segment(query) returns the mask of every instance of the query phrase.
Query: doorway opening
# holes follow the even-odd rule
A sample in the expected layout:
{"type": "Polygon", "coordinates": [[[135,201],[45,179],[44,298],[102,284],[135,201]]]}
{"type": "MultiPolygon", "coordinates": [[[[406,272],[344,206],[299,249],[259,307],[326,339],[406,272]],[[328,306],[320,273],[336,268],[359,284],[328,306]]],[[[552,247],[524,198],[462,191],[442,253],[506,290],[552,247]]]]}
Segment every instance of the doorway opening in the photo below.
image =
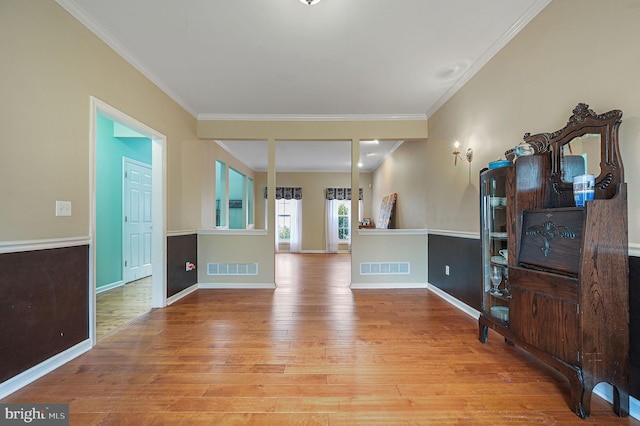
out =
{"type": "MultiPolygon", "coordinates": [[[[137,312],[141,314],[154,307],[166,307],[166,294],[165,183],[165,136],[101,101],[91,96],[91,128],[90,132],[91,172],[91,234],[90,257],[91,262],[90,279],[90,325],[89,330],[94,346],[98,338],[136,317],[129,317],[137,312]],[[101,125],[106,122],[112,123],[109,129],[111,136],[117,136],[122,145],[112,159],[116,157],[118,165],[109,164],[100,144],[101,125]],[[126,318],[124,323],[105,322],[103,330],[98,321],[98,312],[110,312],[113,318],[126,318]],[[125,189],[125,172],[135,175],[144,182],[125,189]],[[145,223],[133,231],[124,225],[134,218],[139,220],[141,214],[145,223]],[[109,197],[116,199],[116,211],[104,207],[109,205],[109,197]],[[114,173],[116,177],[105,178],[105,174],[114,173]],[[128,164],[133,164],[133,169],[129,171],[128,164]],[[131,196],[127,202],[127,190],[131,196]],[[124,285],[131,280],[133,285],[124,285]],[[102,304],[98,310],[98,300],[102,304]],[[134,158],[128,162],[126,157],[134,158]]],[[[108,147],[118,149],[117,144],[106,143],[108,147]]]]}

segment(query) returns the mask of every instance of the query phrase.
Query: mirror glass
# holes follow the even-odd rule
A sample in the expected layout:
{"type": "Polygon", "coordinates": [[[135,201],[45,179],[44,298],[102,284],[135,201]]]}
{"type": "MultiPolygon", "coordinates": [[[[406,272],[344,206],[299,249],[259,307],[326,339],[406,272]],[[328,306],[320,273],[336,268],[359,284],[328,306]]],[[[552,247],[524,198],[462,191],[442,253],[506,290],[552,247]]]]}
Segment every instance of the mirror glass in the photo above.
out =
{"type": "Polygon", "coordinates": [[[597,177],[600,173],[601,145],[601,138],[600,134],[589,133],[573,139],[562,146],[560,163],[562,174],[562,181],[566,183],[572,183],[574,176],[585,174],[591,174],[597,177]]]}

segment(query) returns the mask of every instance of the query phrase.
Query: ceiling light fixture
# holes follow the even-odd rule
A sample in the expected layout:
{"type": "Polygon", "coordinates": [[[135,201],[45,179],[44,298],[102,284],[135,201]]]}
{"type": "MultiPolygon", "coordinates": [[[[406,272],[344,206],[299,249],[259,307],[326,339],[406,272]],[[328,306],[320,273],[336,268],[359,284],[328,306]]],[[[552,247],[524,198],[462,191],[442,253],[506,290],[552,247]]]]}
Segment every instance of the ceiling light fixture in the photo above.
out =
{"type": "Polygon", "coordinates": [[[309,5],[314,5],[320,2],[320,0],[299,0],[303,3],[309,5]]]}

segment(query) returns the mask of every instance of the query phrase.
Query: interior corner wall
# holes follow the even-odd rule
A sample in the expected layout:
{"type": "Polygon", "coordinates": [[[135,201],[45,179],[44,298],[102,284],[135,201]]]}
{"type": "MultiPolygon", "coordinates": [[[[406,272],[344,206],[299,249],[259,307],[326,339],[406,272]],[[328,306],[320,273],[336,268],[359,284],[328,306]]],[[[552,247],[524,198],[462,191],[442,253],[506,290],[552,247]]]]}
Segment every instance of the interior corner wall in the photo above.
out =
{"type": "MultiPolygon", "coordinates": [[[[629,218],[640,216],[640,192],[633,189],[640,181],[640,144],[640,80],[636,77],[640,65],[640,55],[636,54],[640,39],[637,23],[640,19],[640,11],[637,0],[606,2],[599,0],[565,0],[552,2],[544,9],[455,94],[429,118],[429,141],[427,147],[426,181],[435,183],[426,187],[427,228],[472,232],[479,232],[478,177],[480,170],[518,144],[525,133],[552,132],[563,127],[577,104],[582,101],[599,113],[620,108],[624,113],[620,130],[620,143],[629,191],[629,218]],[[459,141],[462,153],[470,146],[474,151],[473,163],[453,165],[451,153],[454,141],[459,141]]],[[[640,244],[640,221],[631,221],[628,241],[640,244]]]]}
{"type": "Polygon", "coordinates": [[[372,174],[372,194],[370,207],[374,223],[377,221],[382,200],[386,196],[393,193],[397,193],[397,197],[395,212],[395,229],[423,229],[427,226],[424,214],[427,201],[425,197],[425,186],[429,185],[426,179],[426,140],[404,141],[372,174]]]}

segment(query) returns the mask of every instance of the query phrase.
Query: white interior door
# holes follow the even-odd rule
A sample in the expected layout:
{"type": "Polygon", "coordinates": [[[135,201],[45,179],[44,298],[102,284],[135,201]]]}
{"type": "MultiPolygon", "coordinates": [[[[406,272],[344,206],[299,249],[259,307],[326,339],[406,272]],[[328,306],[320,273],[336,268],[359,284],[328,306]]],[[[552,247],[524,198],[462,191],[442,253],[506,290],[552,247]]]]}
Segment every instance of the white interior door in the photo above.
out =
{"type": "Polygon", "coordinates": [[[123,162],[124,175],[123,180],[123,278],[125,284],[151,275],[151,256],[152,216],[151,212],[152,198],[152,170],[150,166],[124,157],[123,162]]]}

